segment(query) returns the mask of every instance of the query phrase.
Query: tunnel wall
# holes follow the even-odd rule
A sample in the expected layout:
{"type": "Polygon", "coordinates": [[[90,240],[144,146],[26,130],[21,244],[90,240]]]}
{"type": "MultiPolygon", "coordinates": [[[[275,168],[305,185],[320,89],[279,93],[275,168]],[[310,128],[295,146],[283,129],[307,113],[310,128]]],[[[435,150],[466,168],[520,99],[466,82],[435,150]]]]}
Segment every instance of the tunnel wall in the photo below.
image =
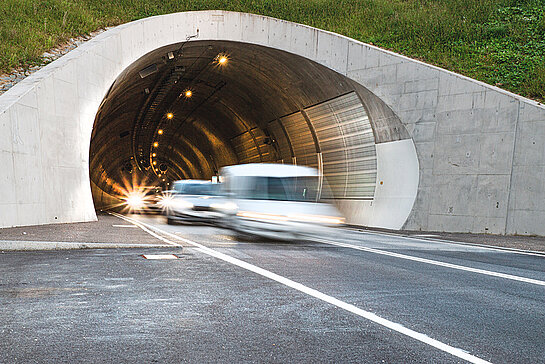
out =
{"type": "Polygon", "coordinates": [[[159,47],[184,40],[194,35],[196,39],[232,40],[268,46],[303,56],[341,73],[363,86],[387,104],[397,115],[409,133],[409,139],[398,136],[386,127],[374,129],[377,146],[377,192],[373,201],[347,203],[344,209],[353,222],[385,227],[430,230],[533,234],[545,235],[545,192],[542,182],[545,178],[545,109],[535,102],[459,75],[332,33],[276,19],[256,15],[219,11],[206,11],[173,14],[149,18],[122,25],[101,34],[22,81],[0,97],[0,162],[4,168],[0,181],[0,226],[9,226],[94,220],[95,216],[88,174],[89,142],[95,114],[111,83],[131,62],[159,47]],[[403,159],[395,157],[380,158],[378,150],[394,150],[400,145],[414,145],[406,151],[418,155],[419,182],[408,168],[391,168],[405,165],[403,159]],[[371,219],[399,208],[393,182],[408,190],[402,194],[407,212],[398,214],[395,225],[371,219]],[[379,185],[385,192],[381,198],[379,185]]]}

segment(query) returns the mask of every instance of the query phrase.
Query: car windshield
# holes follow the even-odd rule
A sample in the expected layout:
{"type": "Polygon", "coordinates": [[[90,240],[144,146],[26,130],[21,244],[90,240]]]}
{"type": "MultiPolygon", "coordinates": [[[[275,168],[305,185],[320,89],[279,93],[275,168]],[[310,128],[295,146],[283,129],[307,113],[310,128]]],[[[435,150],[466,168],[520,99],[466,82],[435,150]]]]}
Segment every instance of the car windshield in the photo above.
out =
{"type": "Polygon", "coordinates": [[[179,183],[174,186],[175,191],[179,194],[194,195],[218,195],[218,185],[210,183],[179,183]]]}
{"type": "Polygon", "coordinates": [[[331,198],[331,195],[325,181],[316,176],[305,176],[301,177],[252,177],[252,183],[249,184],[249,188],[243,191],[239,191],[239,195],[243,198],[251,199],[270,200],[289,201],[318,202],[321,200],[331,198]]]}

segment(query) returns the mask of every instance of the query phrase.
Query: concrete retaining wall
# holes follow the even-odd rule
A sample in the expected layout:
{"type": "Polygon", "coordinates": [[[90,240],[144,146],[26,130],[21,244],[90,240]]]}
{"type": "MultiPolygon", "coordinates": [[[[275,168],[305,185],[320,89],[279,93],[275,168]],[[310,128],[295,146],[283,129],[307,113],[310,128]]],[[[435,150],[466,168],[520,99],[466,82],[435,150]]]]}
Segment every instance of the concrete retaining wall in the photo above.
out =
{"type": "Polygon", "coordinates": [[[531,234],[545,235],[545,191],[542,182],[545,178],[545,108],[537,103],[461,76],[328,32],[280,20],[255,15],[217,11],[206,11],[165,15],[132,22],[107,31],[27,78],[0,97],[0,160],[3,170],[0,180],[0,226],[7,226],[91,220],[95,218],[88,176],[89,142],[95,114],[105,94],[119,73],[135,60],[158,47],[181,41],[191,35],[198,35],[197,39],[234,40],[277,48],[312,59],[358,82],[388,104],[403,122],[416,146],[420,177],[416,202],[404,227],[411,229],[531,234]]]}

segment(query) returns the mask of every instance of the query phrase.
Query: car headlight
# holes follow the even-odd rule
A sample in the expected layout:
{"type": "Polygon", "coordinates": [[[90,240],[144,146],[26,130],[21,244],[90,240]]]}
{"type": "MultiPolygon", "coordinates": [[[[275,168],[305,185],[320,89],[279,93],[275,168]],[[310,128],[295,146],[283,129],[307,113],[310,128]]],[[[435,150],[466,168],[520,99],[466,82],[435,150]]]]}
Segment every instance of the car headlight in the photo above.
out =
{"type": "Polygon", "coordinates": [[[138,194],[132,194],[128,196],[125,201],[129,207],[134,209],[142,207],[144,203],[144,200],[142,196],[138,194]]]}
{"type": "Polygon", "coordinates": [[[159,201],[157,203],[160,207],[164,208],[168,208],[172,206],[173,200],[172,196],[162,196],[164,197],[160,197],[159,201]]]}

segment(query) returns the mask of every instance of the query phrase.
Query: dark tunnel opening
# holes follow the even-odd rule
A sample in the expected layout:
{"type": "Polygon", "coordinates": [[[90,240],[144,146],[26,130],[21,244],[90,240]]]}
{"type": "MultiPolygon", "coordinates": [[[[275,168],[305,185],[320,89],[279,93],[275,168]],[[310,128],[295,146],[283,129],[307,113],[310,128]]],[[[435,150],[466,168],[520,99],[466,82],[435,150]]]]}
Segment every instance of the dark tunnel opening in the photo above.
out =
{"type": "Polygon", "coordinates": [[[121,197],[137,185],[156,185],[167,189],[172,181],[182,179],[209,179],[217,174],[221,166],[255,162],[293,163],[312,166],[321,170],[329,180],[336,199],[373,199],[377,172],[375,144],[408,138],[408,134],[393,112],[385,104],[359,84],[330,69],[303,57],[268,47],[229,41],[193,41],[174,44],[154,50],[132,64],[116,79],[103,101],[97,113],[91,139],[89,168],[95,208],[109,204],[111,197],[121,197]]]}

